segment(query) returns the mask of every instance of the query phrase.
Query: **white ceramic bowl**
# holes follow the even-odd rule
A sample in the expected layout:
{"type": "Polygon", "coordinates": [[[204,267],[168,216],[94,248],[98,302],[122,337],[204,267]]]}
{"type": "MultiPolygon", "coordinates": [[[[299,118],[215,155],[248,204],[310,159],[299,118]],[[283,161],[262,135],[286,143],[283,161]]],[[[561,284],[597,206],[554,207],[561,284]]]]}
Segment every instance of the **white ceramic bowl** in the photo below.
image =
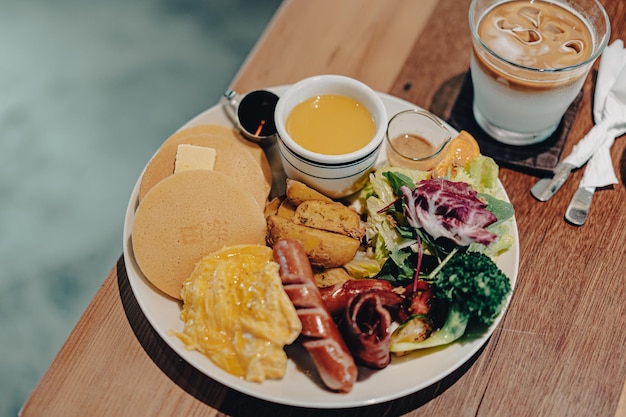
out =
{"type": "Polygon", "coordinates": [[[342,198],[353,194],[363,187],[378,157],[385,134],[387,123],[387,112],[379,95],[364,83],[348,77],[336,75],[318,75],[300,81],[294,84],[280,97],[275,110],[275,122],[278,135],[277,143],[283,167],[287,177],[304,183],[332,198],[342,198]],[[357,100],[369,111],[373,118],[376,128],[374,136],[367,145],[356,151],[347,154],[329,155],[310,151],[297,144],[287,132],[285,126],[287,118],[296,105],[312,97],[326,94],[342,95],[357,100]]]}

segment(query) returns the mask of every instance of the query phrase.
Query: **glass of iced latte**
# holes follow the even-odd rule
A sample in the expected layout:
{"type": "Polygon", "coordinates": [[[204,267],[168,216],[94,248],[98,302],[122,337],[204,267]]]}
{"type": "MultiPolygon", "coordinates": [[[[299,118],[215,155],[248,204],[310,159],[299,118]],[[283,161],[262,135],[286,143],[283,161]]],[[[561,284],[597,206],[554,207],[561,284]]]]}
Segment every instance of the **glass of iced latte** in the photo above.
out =
{"type": "Polygon", "coordinates": [[[526,145],[540,142],[548,138],[557,128],[565,112],[579,92],[593,63],[606,47],[610,34],[610,24],[605,10],[597,0],[472,0],[469,12],[469,23],[472,34],[473,48],[470,67],[474,91],[473,113],[477,123],[491,136],[498,141],[513,145],[526,145]]]}

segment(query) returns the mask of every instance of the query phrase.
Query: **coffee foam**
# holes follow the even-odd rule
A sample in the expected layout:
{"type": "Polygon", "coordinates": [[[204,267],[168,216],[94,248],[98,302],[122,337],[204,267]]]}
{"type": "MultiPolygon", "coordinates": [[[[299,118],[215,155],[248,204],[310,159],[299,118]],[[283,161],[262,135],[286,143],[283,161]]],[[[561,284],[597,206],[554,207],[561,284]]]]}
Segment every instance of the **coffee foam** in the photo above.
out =
{"type": "Polygon", "coordinates": [[[531,3],[525,0],[514,0],[514,1],[502,3],[489,10],[479,23],[478,33],[483,42],[497,54],[510,61],[523,66],[540,69],[551,69],[568,67],[582,63],[592,54],[593,42],[591,32],[582,19],[571,10],[558,5],[541,1],[535,1],[531,3]]]}

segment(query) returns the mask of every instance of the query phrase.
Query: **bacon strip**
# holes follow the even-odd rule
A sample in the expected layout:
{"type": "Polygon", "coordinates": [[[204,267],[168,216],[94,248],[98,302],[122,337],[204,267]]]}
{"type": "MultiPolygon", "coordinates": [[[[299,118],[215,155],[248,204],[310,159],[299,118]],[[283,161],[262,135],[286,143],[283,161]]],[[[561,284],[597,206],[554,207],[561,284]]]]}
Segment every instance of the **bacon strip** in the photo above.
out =
{"type": "Polygon", "coordinates": [[[349,280],[343,283],[339,283],[329,287],[321,288],[320,292],[325,305],[331,315],[335,316],[341,313],[347,308],[348,304],[353,297],[360,293],[375,290],[384,290],[391,291],[393,287],[390,282],[379,279],[359,279],[357,280],[349,280]]]}
{"type": "Polygon", "coordinates": [[[395,308],[402,302],[402,298],[397,294],[391,291],[381,290],[375,290],[358,294],[351,299],[345,314],[344,333],[347,342],[357,362],[370,368],[381,369],[386,367],[390,361],[389,347],[391,334],[390,327],[393,322],[393,318],[389,308],[395,308]]]}

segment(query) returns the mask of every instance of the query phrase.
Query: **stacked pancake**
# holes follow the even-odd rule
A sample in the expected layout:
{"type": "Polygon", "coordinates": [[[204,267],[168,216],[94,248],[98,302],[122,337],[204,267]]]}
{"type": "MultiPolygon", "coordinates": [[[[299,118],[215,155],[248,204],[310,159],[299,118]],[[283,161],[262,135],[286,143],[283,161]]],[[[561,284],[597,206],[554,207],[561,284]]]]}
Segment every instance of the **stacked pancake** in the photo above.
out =
{"type": "Polygon", "coordinates": [[[245,140],[233,129],[215,125],[204,125],[180,130],[165,141],[146,167],[141,180],[139,192],[139,204],[135,214],[132,236],[132,246],[136,262],[147,279],[162,292],[176,299],[181,299],[180,292],[184,281],[189,277],[198,261],[208,254],[227,246],[242,244],[265,244],[266,223],[263,211],[271,186],[271,169],[263,151],[259,146],[245,140]],[[174,172],[181,144],[214,150],[215,158],[213,167],[194,167],[174,172]]]}

